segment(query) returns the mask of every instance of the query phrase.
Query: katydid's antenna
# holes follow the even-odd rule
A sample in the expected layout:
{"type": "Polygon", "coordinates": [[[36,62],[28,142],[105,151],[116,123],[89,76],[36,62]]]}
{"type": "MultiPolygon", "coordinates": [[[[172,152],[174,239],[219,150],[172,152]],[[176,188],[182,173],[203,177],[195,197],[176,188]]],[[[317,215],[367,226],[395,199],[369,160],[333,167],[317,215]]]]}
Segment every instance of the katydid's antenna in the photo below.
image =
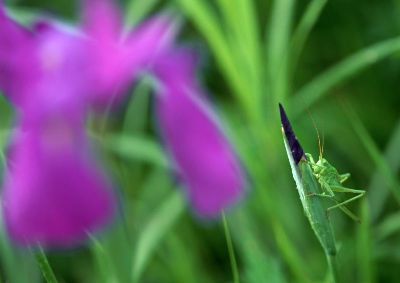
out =
{"type": "Polygon", "coordinates": [[[322,142],[321,144],[321,140],[318,128],[317,127],[316,123],[311,114],[309,111],[310,110],[307,110],[314,127],[316,131],[318,140],[319,154],[319,159],[322,159],[323,154],[324,140],[324,136],[322,136],[322,142]]]}

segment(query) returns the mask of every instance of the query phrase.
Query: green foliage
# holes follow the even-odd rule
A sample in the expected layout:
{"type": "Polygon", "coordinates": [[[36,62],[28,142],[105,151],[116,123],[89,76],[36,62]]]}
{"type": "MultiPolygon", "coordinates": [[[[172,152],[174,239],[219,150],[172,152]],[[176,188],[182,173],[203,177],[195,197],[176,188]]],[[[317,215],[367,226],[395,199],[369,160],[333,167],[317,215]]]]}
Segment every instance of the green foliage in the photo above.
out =
{"type": "MultiPolygon", "coordinates": [[[[304,148],[317,150],[316,135],[307,111],[311,113],[325,137],[325,156],[342,172],[350,172],[353,177],[348,186],[367,189],[366,197],[348,206],[362,219],[359,225],[341,213],[332,213],[329,218],[336,240],[339,282],[399,282],[400,246],[400,192],[399,179],[400,157],[400,132],[398,83],[400,67],[400,30],[398,1],[252,0],[191,0],[157,1],[125,0],[126,27],[136,24],[150,14],[170,7],[183,18],[183,31],[180,41],[200,43],[206,64],[205,85],[216,104],[250,179],[248,196],[236,207],[226,212],[240,280],[245,283],[326,282],[328,276],[325,255],[304,214],[285,155],[277,109],[277,101],[286,104],[304,148]]],[[[100,133],[93,134],[106,163],[120,187],[122,212],[119,220],[103,234],[93,235],[89,244],[74,251],[58,251],[41,257],[42,263],[48,261],[59,282],[93,282],[120,283],[131,282],[194,283],[233,282],[232,271],[222,222],[205,223],[191,213],[183,198],[185,192],[172,180],[170,163],[158,137],[151,110],[151,85],[145,79],[135,90],[122,115],[110,116],[100,133]]],[[[0,282],[44,282],[33,253],[19,248],[10,243],[2,226],[0,233],[0,282]]],[[[40,11],[54,11],[70,21],[76,21],[75,8],[69,1],[10,1],[12,15],[22,23],[28,22],[40,11]]],[[[8,102],[1,98],[0,138],[2,169],[6,170],[4,158],[13,118],[8,102]]]]}

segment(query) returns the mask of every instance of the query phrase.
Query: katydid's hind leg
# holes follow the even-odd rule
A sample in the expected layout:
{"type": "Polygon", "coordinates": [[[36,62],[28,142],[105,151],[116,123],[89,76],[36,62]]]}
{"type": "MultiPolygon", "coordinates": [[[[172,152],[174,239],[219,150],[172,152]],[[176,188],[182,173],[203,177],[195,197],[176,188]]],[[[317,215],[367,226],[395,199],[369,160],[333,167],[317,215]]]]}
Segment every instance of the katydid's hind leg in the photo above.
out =
{"type": "Polygon", "coordinates": [[[366,191],[364,190],[352,189],[341,186],[331,186],[332,190],[335,192],[344,193],[348,193],[359,194],[364,195],[366,191]]]}
{"type": "Polygon", "coordinates": [[[351,189],[343,187],[336,186],[332,186],[332,190],[335,192],[352,193],[357,195],[344,201],[336,204],[337,205],[332,206],[327,209],[328,211],[344,205],[354,201],[362,197],[365,193],[365,191],[363,190],[359,190],[351,189]]]}
{"type": "MultiPolygon", "coordinates": [[[[359,223],[361,222],[359,218],[344,205],[340,205],[339,207],[338,205],[338,208],[353,220],[359,223]]],[[[335,204],[339,204],[339,201],[336,199],[333,200],[337,203],[335,204]]],[[[330,212],[329,207],[327,210],[328,214],[330,212]]]]}
{"type": "Polygon", "coordinates": [[[311,197],[315,196],[322,197],[331,199],[338,205],[334,207],[329,207],[326,211],[328,217],[329,217],[329,213],[332,208],[338,208],[341,210],[348,216],[353,220],[357,222],[360,222],[360,219],[348,209],[345,205],[345,204],[339,202],[335,197],[325,193],[319,194],[315,193],[311,193],[306,196],[311,197]]]}
{"type": "Polygon", "coordinates": [[[341,174],[340,177],[340,183],[342,183],[346,181],[351,176],[350,173],[344,173],[346,174],[341,174]]]}

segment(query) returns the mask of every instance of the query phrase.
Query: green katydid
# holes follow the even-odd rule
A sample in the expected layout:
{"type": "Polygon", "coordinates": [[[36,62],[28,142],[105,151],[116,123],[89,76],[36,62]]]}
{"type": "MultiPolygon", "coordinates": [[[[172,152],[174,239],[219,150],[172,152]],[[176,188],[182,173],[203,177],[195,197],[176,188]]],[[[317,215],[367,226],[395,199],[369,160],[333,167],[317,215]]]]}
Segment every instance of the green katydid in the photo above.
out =
{"type": "MultiPolygon", "coordinates": [[[[327,208],[328,212],[336,208],[340,209],[351,218],[356,221],[359,221],[358,217],[353,214],[345,205],[360,198],[365,194],[365,190],[354,189],[348,188],[343,186],[343,183],[350,177],[350,173],[339,174],[338,170],[323,157],[323,144],[321,147],[321,142],[317,128],[315,127],[317,132],[319,148],[319,157],[317,163],[309,152],[305,154],[290,128],[291,134],[288,135],[288,139],[291,146],[292,153],[297,164],[302,160],[308,163],[310,166],[312,173],[318,182],[322,191],[322,193],[313,192],[306,195],[306,197],[310,197],[314,196],[325,197],[331,199],[335,202],[335,205],[327,208]],[[349,193],[356,195],[344,201],[337,200],[335,193],[349,193]],[[292,133],[292,137],[290,137],[292,133]]],[[[286,121],[282,124],[289,129],[289,122],[285,116],[286,121]]],[[[282,109],[282,115],[284,112],[283,107],[282,109]]]]}
{"type": "Polygon", "coordinates": [[[317,162],[315,162],[313,156],[309,153],[304,153],[312,169],[313,174],[318,181],[322,190],[322,194],[310,194],[313,195],[333,199],[336,204],[332,206],[327,208],[328,212],[336,208],[339,208],[351,218],[354,220],[359,222],[359,218],[352,213],[345,205],[362,197],[366,192],[365,190],[347,188],[342,185],[350,176],[350,173],[339,174],[338,170],[326,160],[323,156],[323,142],[321,146],[321,141],[319,133],[314,121],[313,122],[314,126],[316,130],[318,139],[319,157],[317,162]],[[355,196],[341,202],[335,198],[335,193],[348,193],[355,194],[355,196]]]}
{"type": "Polygon", "coordinates": [[[358,217],[357,217],[349,210],[344,205],[361,198],[365,194],[365,190],[353,189],[345,187],[342,184],[350,177],[350,173],[339,174],[336,168],[331,165],[327,160],[320,155],[320,156],[317,162],[315,162],[311,154],[307,153],[306,154],[307,159],[313,171],[314,176],[318,181],[323,192],[320,194],[312,194],[308,196],[316,195],[317,196],[330,198],[334,200],[336,204],[326,209],[328,212],[336,208],[339,208],[350,217],[355,220],[359,221],[358,217]],[[335,193],[351,193],[356,195],[340,203],[335,197],[335,193]]]}

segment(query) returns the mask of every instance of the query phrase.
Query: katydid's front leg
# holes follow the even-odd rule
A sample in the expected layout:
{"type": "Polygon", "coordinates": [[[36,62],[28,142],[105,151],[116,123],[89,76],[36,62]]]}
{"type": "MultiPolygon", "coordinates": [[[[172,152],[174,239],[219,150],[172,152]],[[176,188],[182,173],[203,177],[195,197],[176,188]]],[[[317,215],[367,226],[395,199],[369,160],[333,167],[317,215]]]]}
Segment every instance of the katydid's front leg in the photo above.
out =
{"type": "Polygon", "coordinates": [[[334,192],[348,193],[352,193],[357,195],[353,197],[335,205],[328,208],[327,210],[329,211],[335,208],[340,207],[351,202],[356,200],[362,197],[366,192],[365,190],[360,190],[352,189],[340,186],[333,186],[331,187],[334,192]]]}
{"type": "Polygon", "coordinates": [[[311,165],[315,165],[316,164],[311,154],[309,153],[307,153],[305,154],[308,160],[311,165]]]}

